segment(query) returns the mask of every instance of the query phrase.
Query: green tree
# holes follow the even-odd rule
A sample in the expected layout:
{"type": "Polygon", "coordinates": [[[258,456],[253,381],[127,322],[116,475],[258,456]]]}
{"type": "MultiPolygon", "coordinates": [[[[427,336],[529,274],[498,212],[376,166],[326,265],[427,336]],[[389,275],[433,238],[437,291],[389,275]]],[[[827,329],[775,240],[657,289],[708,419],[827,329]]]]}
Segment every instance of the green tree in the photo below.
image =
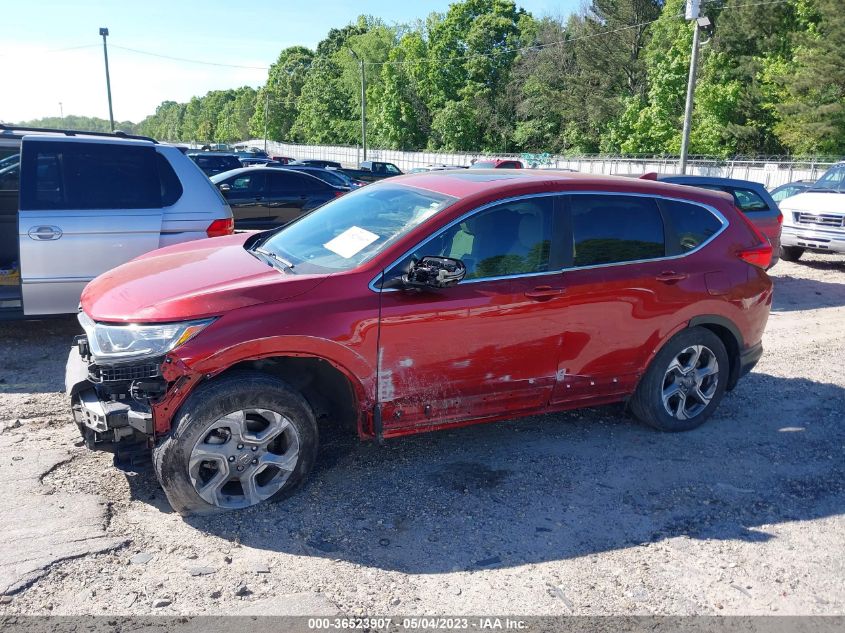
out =
{"type": "Polygon", "coordinates": [[[842,154],[845,150],[845,66],[842,62],[842,52],[845,48],[845,11],[840,0],[796,0],[799,19],[803,28],[794,38],[795,47],[790,64],[784,64],[782,73],[775,72],[775,78],[782,87],[784,100],[776,109],[781,120],[775,125],[775,132],[786,146],[799,153],[842,154]]]}
{"type": "Polygon", "coordinates": [[[269,69],[267,81],[255,97],[252,116],[249,126],[251,134],[257,137],[263,137],[265,129],[265,106],[269,103],[269,117],[267,121],[267,134],[270,139],[279,141],[288,140],[291,136],[291,130],[298,115],[298,103],[308,71],[314,59],[314,53],[305,47],[295,46],[283,50],[276,61],[269,69]]]}

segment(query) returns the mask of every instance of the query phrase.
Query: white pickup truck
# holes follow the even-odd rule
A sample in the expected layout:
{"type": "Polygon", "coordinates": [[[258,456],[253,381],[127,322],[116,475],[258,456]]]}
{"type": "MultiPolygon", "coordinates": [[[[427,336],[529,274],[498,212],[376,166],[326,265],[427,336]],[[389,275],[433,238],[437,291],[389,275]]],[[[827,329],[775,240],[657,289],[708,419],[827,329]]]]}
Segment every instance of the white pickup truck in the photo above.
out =
{"type": "Polygon", "coordinates": [[[779,203],[783,216],[780,258],[787,261],[798,261],[805,251],[829,253],[845,253],[845,161],[831,167],[806,191],[785,199],[779,203]]]}

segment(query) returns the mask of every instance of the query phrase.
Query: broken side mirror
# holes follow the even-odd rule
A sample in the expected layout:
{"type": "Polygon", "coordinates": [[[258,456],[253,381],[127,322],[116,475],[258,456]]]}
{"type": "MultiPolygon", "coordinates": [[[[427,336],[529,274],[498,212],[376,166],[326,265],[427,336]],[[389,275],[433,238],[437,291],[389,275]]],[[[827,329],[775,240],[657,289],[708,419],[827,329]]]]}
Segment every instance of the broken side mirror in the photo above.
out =
{"type": "Polygon", "coordinates": [[[403,285],[408,288],[416,288],[437,289],[451,287],[463,280],[467,272],[465,264],[461,260],[447,257],[429,256],[424,256],[420,260],[412,261],[407,274],[402,277],[403,285]]]}

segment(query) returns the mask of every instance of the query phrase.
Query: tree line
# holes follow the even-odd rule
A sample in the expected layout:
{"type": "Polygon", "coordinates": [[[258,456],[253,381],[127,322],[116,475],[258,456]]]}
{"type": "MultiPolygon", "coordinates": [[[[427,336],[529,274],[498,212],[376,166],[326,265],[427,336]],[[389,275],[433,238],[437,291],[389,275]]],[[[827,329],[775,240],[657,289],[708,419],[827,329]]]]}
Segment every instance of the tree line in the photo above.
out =
{"type": "MultiPolygon", "coordinates": [[[[388,25],[376,17],[364,16],[342,28],[333,28],[314,50],[299,46],[283,49],[269,70],[264,86],[212,92],[184,103],[166,101],[136,128],[141,133],[167,140],[227,142],[265,135],[272,140],[317,144],[355,144],[360,142],[360,68],[350,50],[366,63],[368,143],[382,148],[455,151],[644,154],[677,154],[679,150],[693,28],[683,17],[685,0],[593,0],[582,11],[567,18],[534,17],[510,0],[463,0],[410,25],[388,25]]],[[[692,155],[845,154],[845,17],[840,0],[702,0],[702,12],[715,25],[712,33],[703,36],[690,149],[692,155]]]]}

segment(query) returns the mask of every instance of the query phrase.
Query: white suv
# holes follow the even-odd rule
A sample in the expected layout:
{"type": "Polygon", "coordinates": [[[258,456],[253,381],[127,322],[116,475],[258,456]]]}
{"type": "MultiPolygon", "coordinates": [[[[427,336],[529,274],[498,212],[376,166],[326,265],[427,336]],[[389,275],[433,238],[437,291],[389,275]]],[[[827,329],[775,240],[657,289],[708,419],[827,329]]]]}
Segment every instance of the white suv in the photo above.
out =
{"type": "Polygon", "coordinates": [[[804,192],[785,199],[779,203],[784,218],[781,239],[781,259],[796,262],[806,250],[831,253],[845,253],[845,162],[833,166],[824,173],[815,184],[804,192]]]}
{"type": "Polygon", "coordinates": [[[197,166],[175,146],[160,144],[152,139],[124,135],[24,128],[0,124],[0,319],[76,312],[83,287],[96,276],[149,251],[176,243],[234,232],[232,214],[228,203],[197,166]]]}

